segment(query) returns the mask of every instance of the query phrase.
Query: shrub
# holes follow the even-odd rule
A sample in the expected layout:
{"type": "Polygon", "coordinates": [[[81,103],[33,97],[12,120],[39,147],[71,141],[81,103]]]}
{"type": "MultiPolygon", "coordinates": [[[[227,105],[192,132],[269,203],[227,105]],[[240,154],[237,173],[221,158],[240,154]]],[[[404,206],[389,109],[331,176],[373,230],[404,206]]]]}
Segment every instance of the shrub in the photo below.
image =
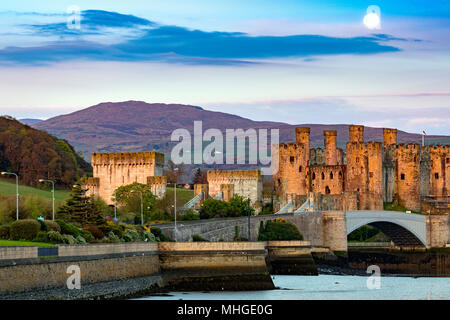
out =
{"type": "Polygon", "coordinates": [[[265,226],[261,224],[259,230],[258,241],[282,240],[304,240],[302,235],[294,224],[286,221],[280,218],[274,221],[270,221],[270,220],[266,222],[265,226]]]}
{"type": "Polygon", "coordinates": [[[56,231],[49,231],[47,234],[49,242],[56,243],[64,243],[64,240],[63,235],[56,231]]]}
{"type": "Polygon", "coordinates": [[[33,239],[34,242],[47,242],[49,241],[47,232],[45,231],[39,231],[39,232],[36,238],[33,239]]]}
{"type": "Polygon", "coordinates": [[[114,232],[110,231],[107,235],[107,237],[110,241],[111,242],[120,242],[121,240],[114,232]]]}
{"type": "Polygon", "coordinates": [[[163,242],[168,242],[172,240],[170,239],[162,233],[160,228],[155,227],[151,227],[151,232],[155,237],[156,238],[163,242]]]}
{"type": "Polygon", "coordinates": [[[47,228],[47,231],[56,231],[61,233],[61,227],[54,221],[44,220],[46,221],[43,221],[47,228]]]}
{"type": "Polygon", "coordinates": [[[47,226],[44,222],[44,221],[39,220],[38,222],[40,223],[40,229],[41,231],[45,231],[45,232],[49,231],[47,226]]]}
{"type": "Polygon", "coordinates": [[[83,228],[85,231],[89,231],[92,234],[95,239],[102,239],[104,238],[104,234],[98,227],[93,225],[88,225],[90,226],[86,226],[83,228]]]}
{"type": "Polygon", "coordinates": [[[249,205],[249,201],[243,197],[238,195],[234,195],[229,201],[228,206],[228,211],[226,216],[229,217],[233,217],[244,216],[253,215],[255,210],[249,205]]]}
{"type": "Polygon", "coordinates": [[[76,244],[76,240],[72,235],[64,234],[66,235],[62,235],[63,242],[66,244],[70,244],[71,245],[76,244]]]}
{"type": "Polygon", "coordinates": [[[84,237],[80,236],[78,236],[75,238],[76,244],[85,244],[87,243],[84,237]]]}
{"type": "Polygon", "coordinates": [[[186,213],[181,216],[181,220],[183,221],[186,221],[199,220],[200,218],[199,214],[197,214],[191,209],[190,209],[186,211],[186,213]]]}
{"type": "Polygon", "coordinates": [[[127,236],[132,239],[131,240],[132,242],[140,240],[140,236],[138,232],[132,229],[128,229],[125,234],[125,236],[127,236]]]}
{"type": "Polygon", "coordinates": [[[94,237],[91,232],[90,232],[86,230],[81,230],[81,235],[76,238],[81,237],[82,237],[88,242],[92,242],[94,239],[94,237]]]}
{"type": "Polygon", "coordinates": [[[81,235],[81,230],[77,227],[72,224],[64,222],[65,221],[60,220],[56,220],[56,223],[59,225],[61,234],[68,234],[73,236],[76,237],[80,235],[81,235]]]}
{"type": "Polygon", "coordinates": [[[209,198],[204,201],[202,206],[200,210],[200,219],[208,219],[216,217],[226,217],[228,213],[229,209],[229,204],[226,202],[212,198],[209,198]]]}
{"type": "Polygon", "coordinates": [[[194,242],[209,242],[209,241],[203,238],[199,235],[195,234],[194,236],[193,234],[193,238],[192,236],[194,242]]]}
{"type": "Polygon", "coordinates": [[[31,240],[37,237],[41,227],[40,223],[38,221],[31,219],[26,219],[24,220],[20,220],[16,221],[11,224],[10,233],[10,238],[13,240],[31,240]]]}
{"type": "Polygon", "coordinates": [[[273,205],[272,203],[268,203],[264,205],[260,213],[258,214],[261,215],[265,215],[272,214],[274,213],[273,209],[273,205]]]}
{"type": "Polygon", "coordinates": [[[1,226],[0,227],[0,239],[9,239],[10,230],[10,226],[8,225],[3,225],[1,226]]]}
{"type": "Polygon", "coordinates": [[[143,241],[150,242],[157,242],[156,237],[151,232],[145,231],[143,233],[143,241]]]}

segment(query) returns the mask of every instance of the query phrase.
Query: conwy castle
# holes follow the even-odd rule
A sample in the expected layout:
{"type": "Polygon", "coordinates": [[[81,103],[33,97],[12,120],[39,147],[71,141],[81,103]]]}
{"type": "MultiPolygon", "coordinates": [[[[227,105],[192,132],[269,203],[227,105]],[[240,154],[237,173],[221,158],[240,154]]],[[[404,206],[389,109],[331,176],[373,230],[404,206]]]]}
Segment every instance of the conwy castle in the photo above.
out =
{"type": "MultiPolygon", "coordinates": [[[[436,214],[449,214],[450,168],[450,145],[422,146],[416,143],[397,144],[397,129],[383,128],[384,142],[364,142],[364,127],[360,125],[349,125],[349,138],[345,151],[337,147],[337,132],[332,130],[324,130],[324,148],[310,148],[310,127],[296,127],[296,143],[280,143],[278,153],[273,153],[274,160],[279,162],[279,170],[273,177],[273,197],[263,197],[263,176],[259,170],[210,170],[207,174],[208,184],[194,186],[195,196],[201,195],[200,202],[208,197],[226,200],[237,194],[250,199],[253,206],[258,210],[267,202],[272,201],[276,212],[289,204],[293,211],[309,200],[310,204],[308,210],[383,210],[383,203],[393,203],[413,211],[436,214]]],[[[152,185],[155,194],[160,198],[165,194],[166,180],[163,175],[164,155],[156,152],[92,154],[93,178],[87,179],[85,183],[90,195],[98,195],[108,203],[112,204],[114,192],[118,187],[136,182],[152,185]]]]}
{"type": "Polygon", "coordinates": [[[337,131],[324,130],[324,149],[310,149],[309,138],[310,128],[296,127],[296,143],[281,143],[279,147],[279,171],[274,177],[276,192],[281,198],[293,200],[315,194],[320,197],[319,206],[324,210],[383,210],[383,202],[392,202],[413,211],[420,211],[434,213],[448,213],[449,207],[440,207],[440,201],[448,200],[450,187],[450,146],[421,146],[416,143],[406,144],[397,144],[397,129],[383,129],[384,142],[364,142],[364,127],[359,125],[350,125],[349,130],[349,140],[346,145],[346,151],[337,148],[337,131]]]}

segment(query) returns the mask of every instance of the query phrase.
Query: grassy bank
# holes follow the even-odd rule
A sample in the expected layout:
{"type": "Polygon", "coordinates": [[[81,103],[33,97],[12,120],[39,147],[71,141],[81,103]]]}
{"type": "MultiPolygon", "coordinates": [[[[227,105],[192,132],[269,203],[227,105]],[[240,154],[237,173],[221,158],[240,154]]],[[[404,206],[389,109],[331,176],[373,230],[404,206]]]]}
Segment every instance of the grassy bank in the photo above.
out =
{"type": "MultiPolygon", "coordinates": [[[[48,199],[52,199],[51,186],[48,186],[47,189],[43,190],[32,187],[21,185],[19,185],[19,195],[23,196],[30,195],[34,195],[43,198],[48,199]]],[[[12,180],[0,179],[0,195],[16,195],[16,184],[12,180]]],[[[66,190],[56,189],[55,192],[55,199],[60,201],[64,201],[69,198],[70,190],[66,190]]]]}
{"type": "Polygon", "coordinates": [[[54,244],[38,242],[27,241],[23,241],[5,240],[0,240],[0,246],[29,246],[48,247],[55,247],[55,245],[54,244]]]}
{"type": "MultiPolygon", "coordinates": [[[[190,200],[194,197],[194,191],[189,189],[179,188],[177,188],[176,193],[177,191],[176,197],[177,195],[177,208],[180,208],[190,200]]],[[[173,199],[174,197],[174,188],[172,187],[167,187],[166,190],[166,194],[169,199],[173,199]]]]}

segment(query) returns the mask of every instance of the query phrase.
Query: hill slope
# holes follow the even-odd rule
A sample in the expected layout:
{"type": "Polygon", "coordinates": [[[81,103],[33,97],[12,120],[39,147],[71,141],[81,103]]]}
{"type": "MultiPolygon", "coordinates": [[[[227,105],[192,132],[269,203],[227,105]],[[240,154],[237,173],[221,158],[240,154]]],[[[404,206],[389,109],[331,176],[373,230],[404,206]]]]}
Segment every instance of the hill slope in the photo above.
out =
{"type": "MultiPolygon", "coordinates": [[[[116,103],[102,103],[73,113],[52,118],[34,125],[33,127],[46,131],[60,138],[65,139],[75,146],[77,150],[81,151],[86,159],[90,159],[90,152],[146,151],[153,150],[165,152],[170,150],[170,136],[174,129],[181,128],[188,129],[192,134],[194,120],[203,120],[203,130],[210,128],[226,129],[269,128],[280,128],[280,140],[286,142],[295,140],[295,126],[283,123],[254,121],[231,114],[210,111],[194,106],[175,104],[148,103],[137,101],[127,101],[116,103]]],[[[338,130],[338,145],[342,147],[348,139],[348,124],[332,125],[302,124],[311,128],[311,146],[319,146],[323,144],[323,130],[338,130]]],[[[382,141],[383,137],[381,128],[365,127],[365,141],[382,141]]],[[[398,131],[398,142],[421,142],[421,135],[398,131]]],[[[450,137],[444,136],[427,136],[427,143],[443,143],[450,144],[450,137]]]]}
{"type": "Polygon", "coordinates": [[[18,173],[20,182],[26,185],[36,186],[39,178],[55,180],[59,186],[69,186],[87,172],[92,170],[89,164],[80,156],[75,152],[72,146],[65,141],[56,138],[45,132],[35,129],[23,124],[16,120],[8,117],[0,117],[0,171],[6,171],[18,173]]]}

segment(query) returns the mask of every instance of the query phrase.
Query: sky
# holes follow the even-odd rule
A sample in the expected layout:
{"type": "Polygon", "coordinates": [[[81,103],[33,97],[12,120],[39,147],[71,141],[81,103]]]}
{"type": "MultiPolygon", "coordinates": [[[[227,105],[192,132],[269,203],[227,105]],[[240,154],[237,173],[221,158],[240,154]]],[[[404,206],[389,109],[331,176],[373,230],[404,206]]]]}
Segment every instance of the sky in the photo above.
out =
{"type": "Polygon", "coordinates": [[[444,0],[424,1],[413,0],[379,1],[345,0],[335,1],[197,0],[175,1],[130,0],[126,1],[97,0],[21,1],[0,2],[0,113],[20,118],[48,118],[82,109],[102,102],[136,100],[152,103],[178,103],[195,105],[210,110],[231,113],[255,120],[281,121],[293,124],[312,123],[336,124],[352,123],[378,127],[393,127],[410,132],[450,135],[450,3],[444,0]],[[369,27],[362,21],[376,4],[379,23],[369,27]]]}

